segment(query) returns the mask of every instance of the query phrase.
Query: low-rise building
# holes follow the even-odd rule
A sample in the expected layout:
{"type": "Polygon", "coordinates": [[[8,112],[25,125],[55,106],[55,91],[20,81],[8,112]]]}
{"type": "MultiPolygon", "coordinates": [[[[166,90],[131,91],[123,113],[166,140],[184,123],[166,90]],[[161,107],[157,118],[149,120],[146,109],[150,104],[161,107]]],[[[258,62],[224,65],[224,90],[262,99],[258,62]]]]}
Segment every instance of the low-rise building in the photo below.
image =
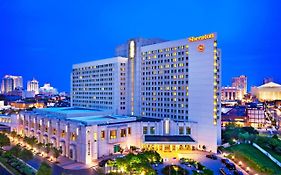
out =
{"type": "Polygon", "coordinates": [[[234,107],[223,107],[222,110],[222,126],[225,126],[229,124],[234,124],[243,127],[243,126],[247,126],[247,122],[246,107],[244,106],[236,106],[234,107]]]}
{"type": "Polygon", "coordinates": [[[273,82],[269,82],[269,83],[264,84],[258,87],[252,87],[251,90],[252,95],[256,96],[257,97],[259,101],[263,102],[264,101],[268,101],[281,100],[281,85],[273,82]]]}
{"type": "Polygon", "coordinates": [[[236,87],[222,87],[221,92],[221,100],[224,101],[229,101],[242,100],[243,96],[243,90],[236,87]]]}
{"type": "Polygon", "coordinates": [[[247,108],[247,121],[248,119],[249,126],[251,126],[255,128],[262,128],[266,125],[265,112],[264,108],[262,107],[257,107],[253,108],[247,108]]]}
{"type": "Polygon", "coordinates": [[[79,162],[90,164],[100,158],[120,151],[120,147],[125,150],[133,146],[140,148],[145,148],[166,151],[175,151],[185,149],[201,149],[206,148],[206,145],[198,145],[197,138],[197,122],[178,122],[168,119],[163,120],[159,119],[142,117],[138,118],[133,116],[117,115],[109,114],[109,111],[98,109],[85,109],[74,107],[72,108],[52,108],[36,109],[32,111],[24,112],[12,116],[12,125],[11,129],[24,136],[30,137],[35,136],[39,142],[45,143],[50,143],[54,146],[62,150],[62,155],[79,162]]]}
{"type": "Polygon", "coordinates": [[[41,108],[45,107],[45,106],[44,102],[33,102],[17,101],[13,101],[15,102],[10,102],[10,106],[18,109],[26,109],[35,107],[36,108],[41,108]]]}

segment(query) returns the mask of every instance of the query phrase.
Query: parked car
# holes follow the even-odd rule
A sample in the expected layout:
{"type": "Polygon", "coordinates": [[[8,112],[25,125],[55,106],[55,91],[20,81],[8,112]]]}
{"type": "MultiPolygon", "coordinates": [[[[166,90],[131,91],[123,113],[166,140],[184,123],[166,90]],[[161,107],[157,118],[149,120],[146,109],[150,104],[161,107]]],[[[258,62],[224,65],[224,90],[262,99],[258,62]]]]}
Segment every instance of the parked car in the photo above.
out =
{"type": "Polygon", "coordinates": [[[226,163],[226,167],[230,170],[236,170],[236,167],[233,163],[229,162],[230,163],[226,163]]]}
{"type": "Polygon", "coordinates": [[[241,171],[237,170],[235,170],[234,173],[234,175],[243,175],[243,173],[241,171]]]}
{"type": "Polygon", "coordinates": [[[229,159],[221,159],[221,162],[224,164],[230,163],[229,159]]]}
{"type": "Polygon", "coordinates": [[[220,171],[219,171],[221,175],[232,175],[232,174],[229,170],[224,168],[220,168],[220,171]]]}
{"type": "Polygon", "coordinates": [[[106,159],[101,161],[97,164],[101,167],[104,167],[106,163],[110,160],[113,160],[111,159],[106,159]]]}
{"type": "Polygon", "coordinates": [[[217,160],[217,156],[213,154],[209,154],[211,155],[206,155],[206,157],[214,160],[217,160]]]}

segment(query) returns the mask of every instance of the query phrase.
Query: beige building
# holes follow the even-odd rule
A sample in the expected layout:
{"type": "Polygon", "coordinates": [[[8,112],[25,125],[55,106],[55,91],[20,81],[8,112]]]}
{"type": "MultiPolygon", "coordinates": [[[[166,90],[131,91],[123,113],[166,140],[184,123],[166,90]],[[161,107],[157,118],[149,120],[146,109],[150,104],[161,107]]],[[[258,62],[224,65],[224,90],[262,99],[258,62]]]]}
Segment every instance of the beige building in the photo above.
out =
{"type": "Polygon", "coordinates": [[[243,96],[243,90],[235,87],[222,87],[221,92],[221,100],[223,101],[227,101],[242,100],[243,96]]]}
{"type": "Polygon", "coordinates": [[[260,101],[268,101],[281,100],[281,85],[273,82],[269,82],[271,83],[267,83],[258,87],[252,87],[251,90],[252,95],[257,97],[259,100],[260,101]]]}
{"type": "Polygon", "coordinates": [[[241,89],[243,94],[243,95],[247,94],[247,77],[243,75],[242,75],[238,77],[233,77],[232,80],[232,87],[236,87],[237,89],[241,89]]]}

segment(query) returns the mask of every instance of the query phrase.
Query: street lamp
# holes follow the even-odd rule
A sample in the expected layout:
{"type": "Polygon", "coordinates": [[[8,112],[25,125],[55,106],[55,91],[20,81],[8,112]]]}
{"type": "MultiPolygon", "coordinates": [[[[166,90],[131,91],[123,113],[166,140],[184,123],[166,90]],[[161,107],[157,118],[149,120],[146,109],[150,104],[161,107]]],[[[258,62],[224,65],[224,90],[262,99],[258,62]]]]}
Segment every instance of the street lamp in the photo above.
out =
{"type": "Polygon", "coordinates": [[[240,160],[238,164],[240,165],[238,166],[242,166],[242,162],[240,160]]]}

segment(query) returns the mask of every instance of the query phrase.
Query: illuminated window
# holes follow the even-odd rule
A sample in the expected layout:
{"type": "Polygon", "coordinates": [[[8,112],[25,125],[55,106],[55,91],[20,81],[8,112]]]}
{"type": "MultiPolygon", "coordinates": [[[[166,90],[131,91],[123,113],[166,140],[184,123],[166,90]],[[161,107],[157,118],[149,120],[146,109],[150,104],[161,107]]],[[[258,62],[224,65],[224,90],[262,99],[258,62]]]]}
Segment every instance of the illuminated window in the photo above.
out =
{"type": "Polygon", "coordinates": [[[121,137],[126,137],[126,129],[121,129],[120,133],[121,137]]]}
{"type": "Polygon", "coordinates": [[[76,137],[75,133],[71,133],[71,139],[72,141],[76,141],[76,137]]]}
{"type": "Polygon", "coordinates": [[[143,128],[143,134],[147,134],[148,130],[148,129],[145,125],[143,128]]]}
{"type": "Polygon", "coordinates": [[[179,133],[180,135],[184,134],[184,127],[179,127],[179,133]]]}
{"type": "Polygon", "coordinates": [[[104,140],[105,138],[105,131],[101,131],[101,139],[104,140]]]}
{"type": "Polygon", "coordinates": [[[131,135],[131,127],[128,127],[128,135],[131,135]]]}
{"type": "Polygon", "coordinates": [[[62,136],[64,139],[65,135],[65,130],[62,130],[61,134],[61,138],[62,136]]]}
{"type": "Polygon", "coordinates": [[[110,130],[110,139],[116,139],[117,137],[117,130],[110,130]]]}
{"type": "Polygon", "coordinates": [[[94,132],[93,137],[94,137],[94,141],[97,141],[97,134],[98,133],[94,132]]]}
{"type": "Polygon", "coordinates": [[[186,127],[186,134],[191,134],[191,128],[190,127],[186,127]]]}

